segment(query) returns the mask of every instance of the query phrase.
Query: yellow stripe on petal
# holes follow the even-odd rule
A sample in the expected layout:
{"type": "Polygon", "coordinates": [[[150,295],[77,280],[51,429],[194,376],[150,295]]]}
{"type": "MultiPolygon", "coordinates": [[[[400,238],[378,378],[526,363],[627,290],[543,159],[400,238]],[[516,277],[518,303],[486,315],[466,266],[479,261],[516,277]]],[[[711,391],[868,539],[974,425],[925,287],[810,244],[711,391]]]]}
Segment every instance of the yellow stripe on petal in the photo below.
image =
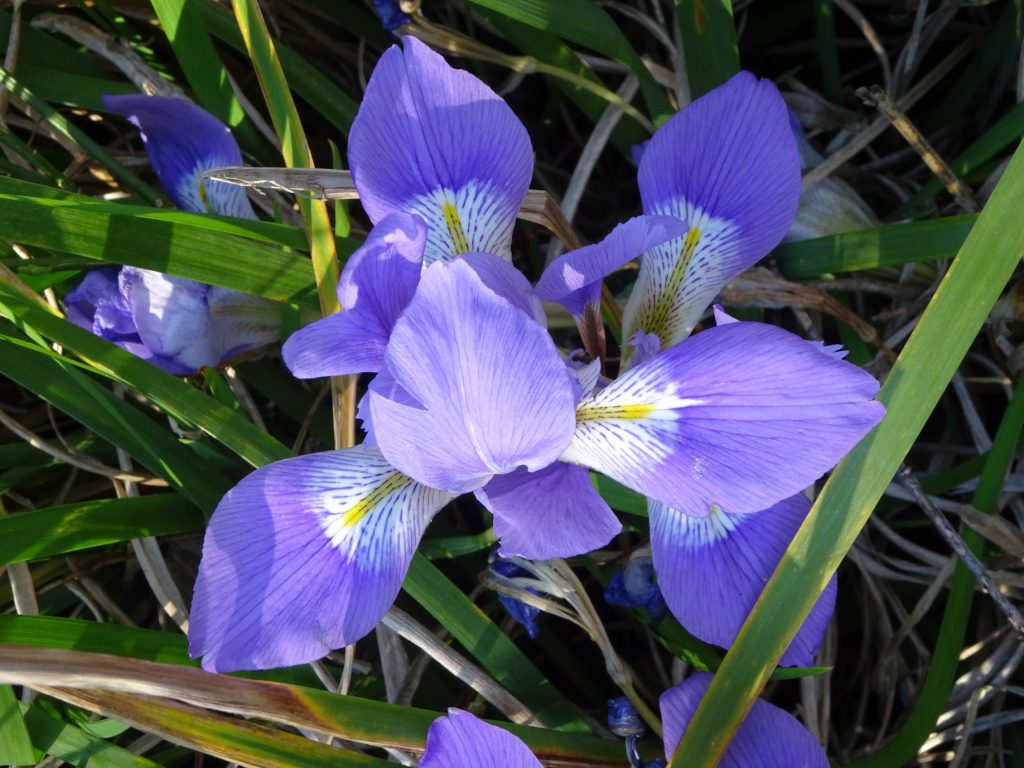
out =
{"type": "Polygon", "coordinates": [[[352,527],[356,525],[371,511],[393,493],[410,482],[409,478],[399,472],[395,471],[385,476],[381,483],[376,486],[365,496],[359,500],[351,507],[341,514],[339,522],[342,527],[352,527]]]}
{"type": "MultiPolygon", "coordinates": [[[[671,336],[669,325],[670,317],[678,302],[689,266],[701,240],[702,230],[695,226],[687,230],[678,256],[670,274],[653,307],[645,318],[638,318],[637,327],[654,334],[664,341],[671,336]]],[[[624,351],[624,355],[628,355],[629,346],[624,351]]]]}
{"type": "Polygon", "coordinates": [[[576,412],[577,422],[590,421],[600,421],[616,419],[629,420],[637,420],[649,418],[658,407],[651,404],[596,405],[591,403],[590,405],[581,405],[576,412]]]}
{"type": "Polygon", "coordinates": [[[446,201],[441,206],[444,219],[450,234],[455,255],[461,255],[470,251],[468,239],[462,224],[458,209],[453,203],[446,201]]]}

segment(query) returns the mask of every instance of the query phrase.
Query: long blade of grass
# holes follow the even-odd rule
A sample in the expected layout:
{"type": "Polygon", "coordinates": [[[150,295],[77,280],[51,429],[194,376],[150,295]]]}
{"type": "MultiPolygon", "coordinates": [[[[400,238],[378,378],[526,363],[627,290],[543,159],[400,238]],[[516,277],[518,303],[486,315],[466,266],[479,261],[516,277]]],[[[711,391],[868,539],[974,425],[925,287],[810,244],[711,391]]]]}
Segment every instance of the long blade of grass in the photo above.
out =
{"type": "Polygon", "coordinates": [[[866,521],[917,436],[1024,252],[1024,228],[1020,228],[1020,200],[1024,198],[1024,149],[1018,148],[1004,175],[888,377],[879,396],[889,411],[883,422],[846,457],[832,475],[727,654],[670,763],[671,767],[708,768],[717,764],[768,676],[866,521]]]}
{"type": "Polygon", "coordinates": [[[739,59],[731,0],[676,0],[676,11],[682,40],[687,76],[691,97],[695,99],[723,83],[739,71],[739,59]]]}
{"type": "Polygon", "coordinates": [[[36,762],[31,740],[16,697],[11,685],[0,685],[0,763],[11,766],[26,765],[34,765],[36,762]]]}
{"type": "Polygon", "coordinates": [[[22,707],[25,723],[34,746],[46,754],[81,768],[159,768],[160,764],[122,748],[108,741],[44,712],[38,706],[22,707]]]}
{"type": "MultiPolygon", "coordinates": [[[[54,686],[79,689],[94,689],[143,696],[156,696],[222,712],[258,718],[373,745],[422,751],[427,727],[438,715],[430,711],[281,683],[244,679],[207,673],[202,670],[77,651],[8,646],[0,648],[0,681],[40,687],[54,686]]],[[[583,734],[560,733],[538,728],[499,724],[523,738],[539,759],[568,764],[625,765],[621,743],[583,734]]]]}

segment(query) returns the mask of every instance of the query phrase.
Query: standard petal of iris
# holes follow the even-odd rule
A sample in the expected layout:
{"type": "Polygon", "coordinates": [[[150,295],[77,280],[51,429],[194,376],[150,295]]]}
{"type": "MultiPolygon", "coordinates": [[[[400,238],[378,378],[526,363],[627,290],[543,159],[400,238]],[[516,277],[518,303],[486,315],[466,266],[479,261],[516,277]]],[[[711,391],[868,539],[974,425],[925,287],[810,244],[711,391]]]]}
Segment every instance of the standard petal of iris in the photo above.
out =
{"type": "Polygon", "coordinates": [[[522,469],[496,477],[476,492],[476,497],[494,514],[494,534],[500,538],[500,557],[516,556],[538,560],[579,555],[606,545],[621,529],[621,524],[607,504],[594,489],[586,469],[561,462],[556,462],[533,473],[522,469]],[[556,536],[537,535],[542,530],[558,531],[556,536]]]}
{"type": "Polygon", "coordinates": [[[425,750],[419,764],[420,768],[467,768],[471,766],[486,765],[495,768],[540,768],[541,764],[520,739],[507,731],[484,722],[468,712],[452,708],[447,716],[434,721],[428,731],[425,750]]]}
{"type": "MultiPolygon", "coordinates": [[[[486,285],[470,263],[460,259],[432,265],[424,272],[419,289],[394,328],[385,357],[386,379],[401,396],[393,396],[373,386],[368,400],[375,438],[384,456],[403,472],[426,485],[459,493],[477,489],[496,476],[523,466],[535,472],[553,462],[566,448],[574,430],[574,397],[567,369],[543,326],[486,285]]],[[[514,269],[492,256],[504,269],[514,269]]]]}
{"type": "Polygon", "coordinates": [[[716,507],[738,514],[760,511],[805,488],[829,469],[884,416],[884,407],[873,400],[879,383],[865,371],[825,353],[789,332],[761,323],[738,322],[705,330],[628,371],[593,397],[583,399],[577,408],[577,431],[563,459],[593,468],[664,504],[691,516],[706,517],[716,507]]]}
{"type": "MultiPolygon", "coordinates": [[[[763,700],[757,700],[744,720],[719,764],[719,768],[828,768],[829,762],[824,751],[811,734],[796,718],[783,710],[763,700]]],[[[700,672],[694,674],[682,683],[666,691],[660,698],[660,708],[664,732],[665,759],[670,759],[692,718],[711,681],[712,674],[700,672]]]]}
{"type": "Polygon", "coordinates": [[[393,211],[412,211],[422,217],[428,224],[427,263],[475,251],[491,253],[510,259],[511,229],[532,177],[533,155],[527,131],[503,100],[470,73],[450,67],[443,58],[413,37],[403,37],[405,52],[394,46],[384,53],[374,71],[349,136],[348,156],[360,200],[374,223],[393,211]]]}
{"type": "Polygon", "coordinates": [[[191,614],[190,655],[203,657],[203,668],[214,671],[273,668],[312,661],[335,649],[355,642],[375,626],[397,595],[415,549],[429,521],[453,496],[419,485],[395,470],[372,447],[359,446],[341,451],[313,454],[276,462],[252,473],[222,499],[207,530],[191,614]]]}
{"type": "MultiPolygon", "coordinates": [[[[731,645],[753,606],[811,507],[811,502],[802,494],[797,494],[763,511],[744,515],[735,515],[719,510],[704,518],[691,517],[657,502],[649,503],[653,556],[660,589],[672,613],[687,630],[704,641],[727,648],[731,645]]],[[[783,666],[811,666],[834,609],[836,584],[834,577],[781,659],[783,666]]]]}
{"type": "Polygon", "coordinates": [[[387,216],[372,229],[365,242],[348,260],[339,281],[338,296],[343,309],[296,332],[284,344],[282,352],[286,365],[300,379],[378,371],[383,361],[384,350],[396,321],[411,299],[419,282],[426,239],[426,228],[420,217],[396,213],[387,216]]]}
{"type": "Polygon", "coordinates": [[[583,316],[587,304],[598,304],[600,300],[601,282],[606,275],[647,251],[672,239],[681,237],[685,232],[682,221],[672,216],[638,216],[620,224],[601,242],[563,254],[546,268],[536,286],[536,290],[541,299],[561,303],[575,317],[583,316]]]}
{"type": "MultiPolygon", "coordinates": [[[[139,128],[152,166],[165,190],[180,209],[204,213],[207,209],[200,187],[202,173],[217,168],[242,165],[241,152],[229,129],[214,116],[185,99],[138,95],[103,95],[103,104],[109,110],[122,115],[139,128]]],[[[222,215],[246,218],[256,218],[243,187],[216,181],[207,181],[205,190],[210,209],[222,215]]]]}
{"type": "Polygon", "coordinates": [[[800,194],[800,162],[786,107],[774,84],[742,71],[722,86],[701,97],[678,113],[655,134],[643,154],[638,175],[644,213],[675,216],[683,221],[686,234],[644,254],[637,283],[623,312],[623,338],[628,338],[638,331],[657,334],[664,349],[686,337],[723,284],[762,258],[781,241],[795,217],[800,194]]]}

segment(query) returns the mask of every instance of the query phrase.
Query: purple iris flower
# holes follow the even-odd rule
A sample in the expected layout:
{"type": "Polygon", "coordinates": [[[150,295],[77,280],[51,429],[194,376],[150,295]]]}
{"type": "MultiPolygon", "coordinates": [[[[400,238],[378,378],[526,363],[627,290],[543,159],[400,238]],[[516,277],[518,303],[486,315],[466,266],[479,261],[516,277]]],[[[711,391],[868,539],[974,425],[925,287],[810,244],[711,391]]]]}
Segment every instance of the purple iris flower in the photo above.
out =
{"type": "MultiPolygon", "coordinates": [[[[662,590],[674,613],[686,586],[662,575],[662,562],[686,549],[689,518],[715,520],[764,510],[798,493],[831,467],[881,418],[882,407],[871,400],[879,386],[869,375],[783,330],[758,323],[723,324],[634,363],[621,377],[595,392],[592,372],[562,358],[546,330],[537,294],[507,260],[512,223],[530,177],[531,155],[526,133],[505,104],[479,81],[449,65],[416,40],[407,39],[404,53],[393,47],[381,58],[352,131],[349,152],[353,175],[375,228],[344,269],[338,288],[344,310],[295,333],[282,349],[286,363],[297,377],[376,372],[359,410],[370,440],[355,448],[294,458],[256,470],[223,499],[209,525],[192,612],[189,651],[211,670],[269,667],[309,661],[368,633],[395,598],[421,535],[434,514],[458,494],[472,492],[492,514],[501,555],[538,559],[582,554],[607,543],[622,527],[590,482],[587,469],[601,472],[651,498],[654,558],[662,590]]],[[[616,263],[694,237],[674,209],[627,222],[596,247],[568,254],[578,275],[556,262],[565,296],[581,290],[580,307],[592,302],[591,285],[616,263]]],[[[711,218],[699,218],[712,246],[723,241],[716,222],[748,213],[722,197],[730,188],[713,166],[696,163],[720,189],[703,203],[711,218]]],[[[756,216],[728,230],[742,247],[767,243],[756,216]]],[[[738,82],[765,101],[762,85],[742,77],[738,82]]],[[[659,152],[656,135],[645,159],[659,152]]],[[[706,114],[702,126],[719,129],[706,114]]]]}
{"type": "MultiPolygon", "coordinates": [[[[654,135],[640,159],[639,182],[645,214],[617,228],[603,243],[563,255],[549,266],[537,286],[543,299],[559,301],[576,314],[581,295],[596,308],[602,277],[637,255],[641,269],[624,311],[624,375],[578,407],[583,426],[563,460],[584,462],[648,495],[654,567],[669,609],[690,632],[709,642],[728,647],[811,506],[800,492],[837,461],[885,412],[871,399],[879,386],[870,376],[842,360],[836,349],[810,344],[778,328],[723,317],[718,326],[687,338],[719,288],[778,245],[794,220],[800,193],[800,161],[786,106],[772,83],[741,73],[679,112],[654,135]],[[611,467],[589,457],[588,441],[609,430],[585,428],[588,408],[636,407],[640,400],[621,396],[666,368],[662,392],[671,393],[645,416],[616,422],[616,438],[629,444],[611,467]],[[652,246],[649,239],[657,228],[674,229],[679,235],[652,246]],[[636,431],[636,421],[650,423],[650,430],[636,431]],[[669,495],[687,499],[683,506],[669,500],[669,495]],[[666,435],[667,443],[651,439],[651,434],[666,435]]],[[[784,665],[810,665],[834,605],[834,581],[784,656],[784,665]]]]}
{"type": "MultiPolygon", "coordinates": [[[[172,374],[187,375],[202,367],[217,365],[240,353],[275,341],[279,336],[279,308],[273,302],[247,294],[149,270],[126,266],[92,271],[65,298],[68,319],[172,374]]],[[[106,108],[124,115],[141,130],[148,156],[161,183],[179,208],[196,212],[207,211],[206,202],[218,214],[248,218],[256,218],[242,188],[220,182],[207,182],[204,194],[200,186],[203,171],[242,163],[241,153],[228,128],[210,114],[183,99],[128,95],[103,97],[106,108]]]]}
{"type": "MultiPolygon", "coordinates": [[[[826,754],[807,729],[793,716],[768,702],[757,700],[740,726],[720,764],[722,768],[827,768],[829,764],[826,754]]],[[[499,765],[505,768],[539,768],[540,762],[523,742],[507,731],[487,723],[464,711],[449,708],[448,715],[435,721],[428,731],[425,751],[419,764],[423,768],[467,768],[481,764],[499,765]]],[[[671,757],[713,677],[707,673],[695,673],[685,681],[662,694],[660,702],[666,760],[671,757]]]]}

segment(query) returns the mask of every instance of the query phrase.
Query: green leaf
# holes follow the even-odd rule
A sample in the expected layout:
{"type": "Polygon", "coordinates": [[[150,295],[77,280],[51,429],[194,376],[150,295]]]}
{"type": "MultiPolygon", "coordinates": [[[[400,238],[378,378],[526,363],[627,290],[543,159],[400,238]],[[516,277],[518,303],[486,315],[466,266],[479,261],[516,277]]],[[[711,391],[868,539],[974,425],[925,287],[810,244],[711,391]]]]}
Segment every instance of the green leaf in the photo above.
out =
{"type": "Polygon", "coordinates": [[[268,155],[269,145],[246,114],[231,86],[228,72],[222,62],[204,25],[194,0],[153,0],[153,6],[177,59],[201,105],[228,125],[239,143],[252,149],[255,154],[268,155]]]}
{"type": "Polygon", "coordinates": [[[1020,225],[1020,200],[1024,198],[1024,148],[1019,147],[1001,180],[890,373],[879,397],[888,409],[887,418],[842,461],[825,486],[723,662],[672,759],[671,766],[710,768],[718,762],[767,678],[866,521],[918,435],[1024,253],[1024,229],[1020,225]]]}
{"type": "Polygon", "coordinates": [[[612,18],[603,8],[589,0],[471,0],[474,4],[502,14],[514,20],[601,53],[631,69],[639,77],[640,86],[652,117],[657,125],[671,117],[673,111],[663,90],[612,18]]]}
{"type": "Polygon", "coordinates": [[[403,589],[445,627],[501,685],[534,711],[541,720],[556,729],[585,730],[574,707],[500,629],[429,561],[420,553],[413,560],[403,589]]]}
{"type": "Polygon", "coordinates": [[[905,264],[937,259],[954,257],[974,225],[978,215],[965,215],[887,226],[872,230],[863,230],[779,245],[774,254],[783,273],[789,280],[812,279],[832,274],[884,267],[899,267],[905,264]]]}
{"type": "MultiPolygon", "coordinates": [[[[278,45],[277,50],[281,66],[289,83],[296,93],[346,136],[357,111],[357,105],[354,99],[336,85],[316,67],[312,65],[288,46],[278,45]]],[[[193,0],[204,25],[208,31],[242,54],[247,50],[231,12],[211,0],[193,0]]]]}
{"type": "Polygon", "coordinates": [[[16,697],[11,685],[0,685],[0,764],[13,766],[20,765],[32,765],[36,764],[35,754],[32,747],[32,743],[16,697]]]}
{"type": "Polygon", "coordinates": [[[679,27],[682,38],[690,95],[695,99],[724,83],[739,71],[739,60],[731,0],[675,0],[679,27]]]}
{"type": "Polygon", "coordinates": [[[100,206],[67,199],[39,198],[0,193],[0,236],[8,241],[103,261],[145,268],[267,297],[279,301],[300,299],[308,294],[312,286],[312,274],[308,260],[287,253],[277,246],[222,231],[224,224],[197,214],[157,212],[144,207],[100,206]]]}
{"type": "Polygon", "coordinates": [[[33,745],[47,754],[79,768],[159,768],[159,764],[115,745],[86,730],[67,723],[42,711],[38,706],[23,707],[24,717],[33,745]]]}
{"type": "Polygon", "coordinates": [[[69,362],[51,358],[51,353],[29,341],[13,328],[6,332],[0,324],[0,373],[35,393],[111,443],[122,448],[150,470],[165,479],[204,511],[211,512],[231,485],[231,481],[170,435],[166,429],[132,405],[116,397],[69,362]]]}
{"type": "Polygon", "coordinates": [[[34,746],[47,754],[79,768],[159,768],[159,764],[108,742],[84,729],[67,723],[43,711],[37,706],[23,707],[24,719],[34,746]]]}
{"type": "Polygon", "coordinates": [[[176,494],[155,494],[142,497],[88,501],[36,510],[0,517],[0,564],[4,565],[82,550],[138,538],[203,530],[204,524],[202,513],[176,494]]]}

